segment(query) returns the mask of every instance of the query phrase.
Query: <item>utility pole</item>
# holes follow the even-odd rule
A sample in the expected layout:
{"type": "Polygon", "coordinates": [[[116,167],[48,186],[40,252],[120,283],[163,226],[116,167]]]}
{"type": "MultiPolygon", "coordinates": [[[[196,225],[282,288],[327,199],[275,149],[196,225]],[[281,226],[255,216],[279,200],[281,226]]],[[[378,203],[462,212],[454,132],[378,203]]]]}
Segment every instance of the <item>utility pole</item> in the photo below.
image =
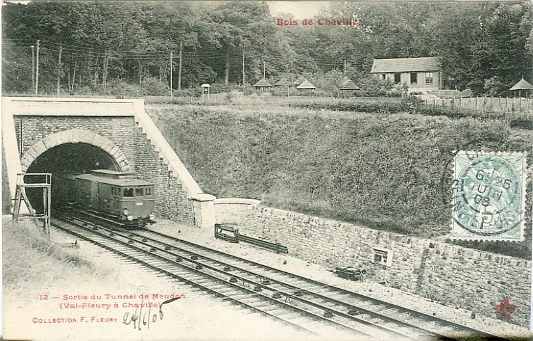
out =
{"type": "Polygon", "coordinates": [[[60,42],[59,54],[58,63],[58,71],[57,88],[57,95],[59,98],[60,94],[60,86],[61,70],[61,66],[62,48],[62,39],[60,42]]]}
{"type": "Polygon", "coordinates": [[[264,60],[263,63],[263,79],[266,79],[266,64],[264,60]]]}
{"type": "Polygon", "coordinates": [[[31,47],[32,53],[32,76],[31,74],[32,80],[32,91],[34,91],[35,87],[35,49],[34,51],[35,46],[32,45],[31,47]]]}
{"type": "Polygon", "coordinates": [[[182,40],[180,40],[180,44],[179,59],[179,66],[178,83],[178,90],[181,90],[181,82],[182,64],[182,40]]]}
{"type": "Polygon", "coordinates": [[[348,61],[344,60],[344,73],[343,71],[344,75],[346,75],[347,62],[348,61]]]}
{"type": "Polygon", "coordinates": [[[244,56],[245,58],[244,50],[244,46],[243,46],[242,63],[242,76],[243,88],[243,92],[244,94],[245,82],[245,65],[244,56]]]}
{"type": "Polygon", "coordinates": [[[170,96],[173,97],[173,62],[173,51],[170,51],[170,96]]]}
{"type": "Polygon", "coordinates": [[[109,49],[106,49],[104,57],[104,64],[103,66],[104,68],[102,76],[102,82],[104,90],[105,92],[107,85],[108,67],[110,55],[110,53],[109,49]]]}
{"type": "Polygon", "coordinates": [[[35,83],[36,81],[35,88],[35,94],[37,97],[38,93],[38,88],[39,70],[39,49],[40,49],[39,45],[40,41],[38,40],[37,39],[36,54],[36,78],[35,83]]]}

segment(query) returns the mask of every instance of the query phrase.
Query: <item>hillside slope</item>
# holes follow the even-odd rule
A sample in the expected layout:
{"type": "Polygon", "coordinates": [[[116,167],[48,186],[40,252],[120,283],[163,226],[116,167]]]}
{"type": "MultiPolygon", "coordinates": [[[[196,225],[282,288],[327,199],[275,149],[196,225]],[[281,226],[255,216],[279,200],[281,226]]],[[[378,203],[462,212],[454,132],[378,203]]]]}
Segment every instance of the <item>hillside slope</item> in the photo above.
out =
{"type": "MultiPolygon", "coordinates": [[[[470,118],[452,119],[440,116],[432,117],[404,114],[391,115],[308,111],[306,115],[281,106],[280,110],[248,107],[235,108],[220,106],[148,106],[147,110],[204,191],[220,197],[239,197],[260,199],[266,205],[357,223],[371,228],[388,230],[421,237],[445,239],[450,230],[451,206],[452,159],[454,150],[528,151],[531,156],[531,142],[527,135],[510,130],[502,121],[482,121],[470,118]]],[[[512,247],[503,242],[489,247],[476,242],[464,245],[529,258],[531,245],[531,230],[527,229],[526,234],[528,241],[512,247]]],[[[531,207],[530,193],[527,207],[531,207]]]]}

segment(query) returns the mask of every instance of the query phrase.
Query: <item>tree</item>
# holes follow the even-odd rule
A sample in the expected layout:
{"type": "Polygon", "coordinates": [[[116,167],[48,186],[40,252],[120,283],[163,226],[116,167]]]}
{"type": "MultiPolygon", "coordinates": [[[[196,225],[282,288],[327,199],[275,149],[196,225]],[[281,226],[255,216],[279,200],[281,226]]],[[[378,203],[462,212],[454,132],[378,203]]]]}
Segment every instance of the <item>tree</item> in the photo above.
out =
{"type": "MultiPolygon", "coordinates": [[[[346,71],[355,82],[366,78],[375,58],[391,58],[437,56],[441,58],[446,87],[462,89],[469,87],[478,93],[486,92],[485,83],[497,76],[502,88],[509,87],[523,76],[529,80],[533,57],[533,12],[531,3],[387,3],[333,2],[323,16],[333,18],[352,18],[360,21],[357,26],[319,26],[303,26],[277,26],[266,2],[221,2],[216,5],[190,2],[29,2],[28,4],[6,3],[3,7],[3,33],[4,41],[3,70],[5,91],[31,90],[31,47],[40,39],[40,89],[50,92],[55,90],[58,78],[71,94],[83,90],[105,93],[109,80],[122,80],[132,84],[142,84],[143,79],[156,79],[162,84],[168,84],[170,75],[170,51],[174,52],[173,67],[175,71],[179,62],[178,51],[182,49],[181,72],[182,86],[196,86],[202,82],[242,83],[244,77],[247,82],[254,82],[263,77],[263,66],[266,65],[266,77],[278,79],[282,74],[320,76],[331,71],[346,71]]],[[[173,72],[173,84],[178,84],[179,72],[173,72]]]]}
{"type": "Polygon", "coordinates": [[[512,81],[531,68],[531,54],[526,50],[527,34],[532,29],[531,4],[527,3],[456,3],[454,4],[443,4],[438,7],[439,11],[433,13],[428,21],[428,31],[432,38],[430,54],[442,57],[444,74],[451,80],[450,84],[462,90],[468,87],[478,93],[484,92],[485,81],[497,75],[503,84],[511,86],[512,81]]]}
{"type": "Polygon", "coordinates": [[[230,79],[242,81],[242,57],[244,49],[246,73],[255,77],[262,74],[262,62],[269,62],[269,67],[278,64],[280,44],[276,44],[276,26],[266,3],[262,2],[227,2],[218,6],[210,13],[215,24],[212,28],[216,31],[217,45],[212,52],[217,52],[222,57],[214,62],[214,69],[218,74],[224,74],[224,83],[228,83],[230,79]]]}

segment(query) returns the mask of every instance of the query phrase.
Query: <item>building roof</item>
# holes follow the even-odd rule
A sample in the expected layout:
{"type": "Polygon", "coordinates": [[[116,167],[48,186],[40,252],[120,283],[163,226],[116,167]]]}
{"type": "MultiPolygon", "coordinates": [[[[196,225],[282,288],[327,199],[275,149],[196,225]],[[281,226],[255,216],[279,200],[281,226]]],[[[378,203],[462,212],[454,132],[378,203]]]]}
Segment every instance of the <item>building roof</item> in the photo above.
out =
{"type": "Polygon", "coordinates": [[[276,84],[275,82],[274,86],[291,86],[293,83],[287,79],[283,79],[279,80],[276,84]]]}
{"type": "Polygon", "coordinates": [[[459,94],[460,97],[472,97],[474,95],[472,90],[467,88],[468,89],[466,89],[459,94]]]}
{"type": "Polygon", "coordinates": [[[360,90],[360,89],[352,80],[348,79],[347,79],[341,84],[340,89],[343,90],[360,90]]]}
{"type": "Polygon", "coordinates": [[[127,178],[123,179],[118,179],[108,178],[92,175],[94,174],[82,174],[74,177],[78,179],[88,180],[86,181],[96,182],[108,184],[120,187],[128,187],[145,186],[149,186],[153,185],[152,183],[144,180],[138,179],[127,178]]]}
{"type": "Polygon", "coordinates": [[[518,83],[513,86],[510,90],[529,90],[533,89],[533,85],[532,85],[522,78],[518,83]]]}
{"type": "Polygon", "coordinates": [[[298,78],[293,81],[293,83],[296,87],[297,86],[306,81],[306,79],[304,77],[300,76],[298,78]]]}
{"type": "Polygon", "coordinates": [[[297,89],[316,89],[316,87],[311,83],[307,80],[304,80],[298,87],[297,85],[297,89]]]}
{"type": "Polygon", "coordinates": [[[339,85],[339,87],[346,82],[350,80],[351,79],[346,76],[344,76],[342,80],[338,83],[339,85]]]}
{"type": "Polygon", "coordinates": [[[374,59],[373,65],[370,73],[382,73],[405,72],[414,72],[435,71],[440,70],[441,66],[439,59],[436,57],[423,57],[419,58],[406,58],[384,59],[374,59]]]}
{"type": "Polygon", "coordinates": [[[117,179],[130,178],[135,178],[135,173],[133,172],[123,172],[104,169],[97,169],[95,170],[91,170],[91,174],[95,176],[99,176],[104,177],[117,179]]]}
{"type": "Polygon", "coordinates": [[[272,86],[267,80],[263,78],[264,79],[262,79],[252,86],[255,87],[270,87],[272,86]]]}

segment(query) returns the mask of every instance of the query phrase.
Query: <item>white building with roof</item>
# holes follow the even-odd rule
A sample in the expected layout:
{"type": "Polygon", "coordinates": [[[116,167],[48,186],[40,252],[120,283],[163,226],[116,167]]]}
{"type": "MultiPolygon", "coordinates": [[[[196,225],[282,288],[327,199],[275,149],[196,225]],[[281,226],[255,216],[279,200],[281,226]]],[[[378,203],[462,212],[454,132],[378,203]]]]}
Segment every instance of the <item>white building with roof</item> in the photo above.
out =
{"type": "Polygon", "coordinates": [[[419,58],[405,58],[383,59],[374,59],[371,73],[377,75],[382,79],[386,79],[396,84],[402,85],[406,83],[409,88],[408,92],[422,92],[434,90],[439,90],[443,89],[443,79],[441,63],[438,57],[423,57],[419,58]]]}

